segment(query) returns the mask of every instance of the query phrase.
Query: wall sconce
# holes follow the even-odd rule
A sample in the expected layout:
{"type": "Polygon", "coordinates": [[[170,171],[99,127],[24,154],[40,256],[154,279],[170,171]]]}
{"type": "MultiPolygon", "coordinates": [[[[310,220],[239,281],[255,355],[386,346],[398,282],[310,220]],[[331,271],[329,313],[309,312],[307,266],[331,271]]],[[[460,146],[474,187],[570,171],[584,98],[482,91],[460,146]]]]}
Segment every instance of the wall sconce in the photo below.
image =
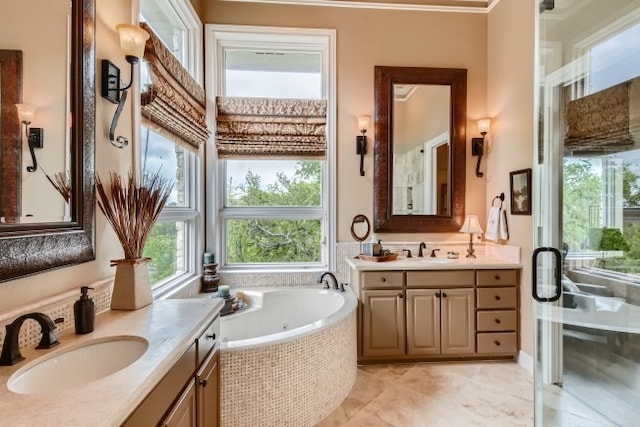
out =
{"type": "Polygon", "coordinates": [[[469,247],[467,250],[467,258],[471,257],[476,258],[474,253],[475,251],[473,247],[473,234],[482,234],[483,231],[479,224],[477,215],[466,215],[465,220],[459,232],[469,233],[470,238],[469,243],[469,247]]]}
{"type": "Polygon", "coordinates": [[[482,138],[472,138],[472,156],[478,156],[478,159],[476,169],[476,177],[483,177],[483,173],[479,171],[484,149],[485,136],[490,129],[491,119],[481,119],[476,122],[482,138]]]}
{"type": "Polygon", "coordinates": [[[35,172],[37,169],[37,162],[34,149],[43,149],[43,128],[30,128],[29,126],[33,120],[36,110],[35,106],[28,104],[16,104],[19,120],[24,126],[28,142],[28,145],[32,159],[32,166],[27,166],[27,172],[35,172]]]}
{"type": "Polygon", "coordinates": [[[133,82],[134,68],[144,54],[145,44],[149,36],[148,32],[138,26],[129,24],[119,24],[116,27],[120,37],[120,44],[126,60],[131,66],[131,74],[129,83],[121,87],[120,70],[117,66],[107,59],[103,59],[101,65],[101,96],[113,103],[118,105],[110,127],[109,134],[110,143],[117,148],[125,148],[128,144],[128,139],[122,136],[115,137],[115,130],[120,115],[126,101],[128,90],[131,86],[133,82]]]}
{"type": "Polygon", "coordinates": [[[364,156],[367,152],[367,147],[366,143],[367,139],[366,135],[367,129],[370,124],[370,116],[358,116],[358,126],[360,131],[362,135],[357,136],[356,145],[356,154],[360,156],[360,176],[365,176],[364,167],[364,156]]]}

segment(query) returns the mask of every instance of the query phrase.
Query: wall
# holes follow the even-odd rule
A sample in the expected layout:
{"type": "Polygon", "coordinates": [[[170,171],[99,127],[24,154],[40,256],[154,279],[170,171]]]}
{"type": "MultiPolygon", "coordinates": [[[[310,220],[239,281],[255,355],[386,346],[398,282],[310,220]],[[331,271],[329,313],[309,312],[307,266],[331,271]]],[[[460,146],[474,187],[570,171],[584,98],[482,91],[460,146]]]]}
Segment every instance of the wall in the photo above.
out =
{"type": "MultiPolygon", "coordinates": [[[[494,7],[488,17],[487,60],[487,115],[493,119],[489,135],[489,152],[487,156],[486,191],[488,211],[491,198],[502,192],[506,194],[505,207],[509,205],[509,171],[533,167],[534,128],[535,118],[534,109],[534,62],[536,6],[534,2],[507,1],[503,0],[494,7]]],[[[509,215],[508,220],[510,236],[509,244],[519,246],[523,265],[521,285],[521,349],[533,357],[533,301],[531,297],[531,255],[533,248],[533,216],[509,215]]]]}
{"type": "MultiPolygon", "coordinates": [[[[337,29],[337,238],[339,242],[352,240],[350,233],[351,219],[358,214],[364,214],[373,219],[373,173],[372,138],[369,138],[368,154],[365,159],[365,177],[359,177],[359,158],[355,153],[355,139],[358,134],[357,117],[361,115],[374,116],[374,65],[468,68],[468,97],[467,186],[466,207],[467,212],[476,213],[484,220],[486,202],[484,180],[474,177],[475,160],[470,153],[470,138],[475,135],[475,120],[485,116],[486,70],[486,14],[402,11],[244,3],[212,1],[204,3],[202,20],[206,23],[319,28],[337,29]]],[[[460,233],[440,234],[378,234],[382,240],[407,241],[433,241],[465,238],[460,233]]],[[[371,125],[369,136],[374,132],[371,125]]]]}
{"type": "MultiPolygon", "coordinates": [[[[41,300],[64,291],[76,288],[112,275],[115,271],[109,265],[109,260],[123,258],[122,249],[109,225],[105,221],[104,216],[97,210],[96,215],[96,261],[86,263],[0,284],[0,313],[41,300]]],[[[96,70],[99,70],[99,61],[104,58],[109,58],[122,69],[124,78],[128,78],[129,67],[124,59],[119,46],[115,25],[122,22],[132,22],[131,3],[127,1],[96,0],[96,70]]],[[[120,151],[108,143],[108,129],[116,107],[99,96],[100,76],[96,75],[96,100],[96,171],[103,177],[111,170],[126,174],[132,163],[131,147],[120,151]]],[[[118,125],[118,133],[131,136],[131,105],[129,100],[118,125]]],[[[52,81],[51,85],[60,85],[59,81],[52,81]]]]}

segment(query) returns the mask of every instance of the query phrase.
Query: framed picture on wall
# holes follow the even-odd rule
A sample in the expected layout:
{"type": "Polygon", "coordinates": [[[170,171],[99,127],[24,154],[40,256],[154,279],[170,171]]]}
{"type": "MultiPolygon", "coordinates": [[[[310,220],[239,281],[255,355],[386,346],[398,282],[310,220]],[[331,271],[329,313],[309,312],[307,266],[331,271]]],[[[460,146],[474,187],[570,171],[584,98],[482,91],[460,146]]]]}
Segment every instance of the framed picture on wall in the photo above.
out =
{"type": "Polygon", "coordinates": [[[531,201],[532,197],[531,188],[531,179],[532,169],[523,169],[511,172],[510,172],[511,212],[512,215],[531,215],[531,201]]]}

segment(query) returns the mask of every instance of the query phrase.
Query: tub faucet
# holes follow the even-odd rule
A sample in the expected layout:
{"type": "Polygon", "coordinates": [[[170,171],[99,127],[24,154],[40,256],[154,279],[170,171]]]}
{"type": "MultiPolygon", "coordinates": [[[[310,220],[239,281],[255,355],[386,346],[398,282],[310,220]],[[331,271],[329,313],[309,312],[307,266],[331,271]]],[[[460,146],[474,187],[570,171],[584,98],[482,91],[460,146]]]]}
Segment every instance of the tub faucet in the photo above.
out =
{"type": "Polygon", "coordinates": [[[324,278],[325,276],[329,276],[333,282],[333,289],[338,290],[339,286],[338,281],[333,273],[329,272],[324,272],[320,277],[318,280],[318,283],[323,283],[323,281],[325,285],[324,288],[329,289],[331,288],[329,284],[324,278]]]}
{"type": "Polygon", "coordinates": [[[10,366],[24,359],[20,352],[18,339],[20,329],[24,321],[28,319],[34,319],[40,324],[42,335],[41,340],[36,349],[46,349],[51,348],[59,343],[53,331],[57,328],[56,323],[60,323],[65,319],[57,319],[54,321],[49,317],[42,313],[29,313],[16,318],[12,323],[6,326],[6,332],[0,356],[0,366],[10,366]]]}
{"type": "Polygon", "coordinates": [[[419,251],[417,256],[419,257],[423,257],[423,249],[426,249],[426,244],[423,242],[421,242],[419,246],[419,251]]]}

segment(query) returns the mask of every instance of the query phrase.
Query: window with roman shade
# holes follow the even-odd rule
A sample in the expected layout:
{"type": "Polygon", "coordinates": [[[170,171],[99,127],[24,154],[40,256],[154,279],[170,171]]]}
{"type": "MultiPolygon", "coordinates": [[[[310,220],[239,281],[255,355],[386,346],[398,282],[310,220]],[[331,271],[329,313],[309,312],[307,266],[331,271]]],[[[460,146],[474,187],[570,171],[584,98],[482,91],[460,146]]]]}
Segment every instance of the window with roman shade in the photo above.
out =
{"type": "Polygon", "coordinates": [[[326,129],[327,101],[323,99],[294,99],[229,97],[217,96],[216,101],[216,144],[219,158],[249,157],[254,158],[276,157],[315,158],[326,158],[326,129]]]}

